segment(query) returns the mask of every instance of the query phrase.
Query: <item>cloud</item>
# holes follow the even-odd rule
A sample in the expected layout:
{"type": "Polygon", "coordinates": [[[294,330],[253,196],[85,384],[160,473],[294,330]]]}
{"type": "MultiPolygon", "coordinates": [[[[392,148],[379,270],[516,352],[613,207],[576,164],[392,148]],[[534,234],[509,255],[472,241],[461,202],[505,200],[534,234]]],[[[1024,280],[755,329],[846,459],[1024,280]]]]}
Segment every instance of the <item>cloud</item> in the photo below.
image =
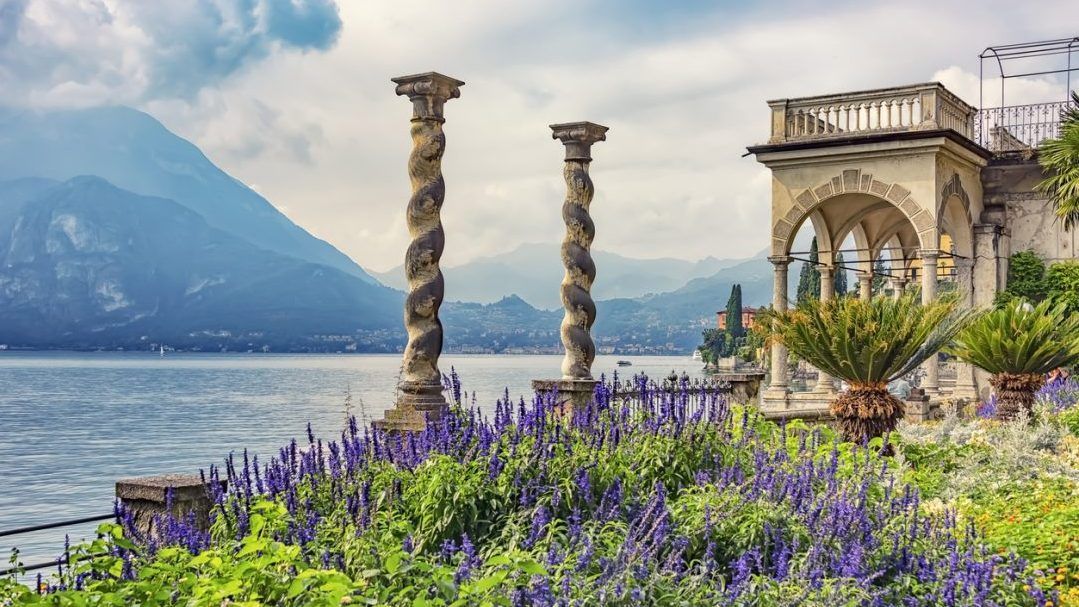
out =
{"type": "MultiPolygon", "coordinates": [[[[63,5],[79,18],[47,14],[60,0],[29,0],[24,14],[38,25],[20,24],[17,45],[34,52],[33,64],[46,75],[30,77],[35,103],[69,99],[129,99],[202,148],[220,167],[249,183],[301,225],[370,268],[385,269],[400,263],[409,239],[403,211],[408,197],[409,103],[395,96],[389,77],[434,69],[465,80],[461,98],[447,104],[444,223],[447,231],[446,265],[514,248],[520,242],[557,242],[562,236],[562,147],[550,138],[549,123],[589,119],[612,127],[607,140],[594,147],[596,247],[631,256],[692,258],[749,256],[767,246],[771,183],[768,170],[743,154],[746,146],[766,140],[769,126],[767,99],[849,91],[942,79],[969,102],[977,104],[977,53],[987,44],[1070,34],[1046,29],[1046,13],[1062,24],[1079,22],[1079,6],[1072,0],[1048,0],[1035,11],[1015,1],[991,0],[978,12],[958,0],[910,0],[898,3],[814,2],[651,2],[644,0],[546,0],[542,2],[392,0],[304,3],[294,0],[163,2],[110,0],[103,16],[91,10],[102,1],[70,0],[63,5]],[[85,65],[56,50],[71,48],[86,56],[85,65]],[[193,76],[204,64],[211,74],[193,76]]],[[[1038,96],[1035,82],[1008,104],[1038,96]]],[[[11,59],[11,41],[0,52],[0,74],[11,59]]],[[[28,88],[2,75],[24,99],[28,88]]]]}
{"type": "Polygon", "coordinates": [[[163,2],[139,0],[0,0],[0,88],[5,94],[4,103],[43,106],[80,106],[113,103],[138,104],[165,98],[189,98],[273,53],[276,49],[327,50],[336,42],[342,26],[335,0],[201,0],[163,2]]]}

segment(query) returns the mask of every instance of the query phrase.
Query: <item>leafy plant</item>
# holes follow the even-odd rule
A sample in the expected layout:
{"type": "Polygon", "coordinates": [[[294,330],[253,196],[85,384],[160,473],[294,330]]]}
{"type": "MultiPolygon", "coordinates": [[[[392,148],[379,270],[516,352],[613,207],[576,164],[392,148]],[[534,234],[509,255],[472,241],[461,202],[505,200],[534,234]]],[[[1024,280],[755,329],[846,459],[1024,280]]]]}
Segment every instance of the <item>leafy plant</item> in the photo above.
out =
{"type": "Polygon", "coordinates": [[[956,299],[947,297],[923,307],[909,294],[898,299],[878,297],[868,302],[843,296],[824,303],[810,299],[787,313],[765,312],[760,324],[771,323],[775,335],[792,352],[824,372],[848,382],[851,387],[830,405],[845,439],[856,442],[864,442],[893,430],[904,409],[903,404],[886,390],[888,382],[907,374],[939,350],[964,326],[972,312],[959,310],[956,299]]]}
{"type": "Polygon", "coordinates": [[[1046,140],[1041,144],[1038,154],[1039,164],[1051,175],[1037,185],[1037,189],[1048,194],[1055,205],[1056,211],[1066,227],[1071,228],[1079,223],[1079,93],[1073,92],[1071,105],[1061,113],[1060,137],[1046,140]]]}
{"type": "Polygon", "coordinates": [[[94,605],[280,605],[288,607],[354,605],[458,606],[651,605],[754,606],[995,605],[1042,606],[1051,598],[1018,558],[991,550],[976,533],[950,517],[924,513],[917,490],[896,478],[896,463],[881,457],[879,440],[866,447],[838,442],[830,430],[797,422],[778,427],[750,409],[730,405],[716,392],[693,391],[687,384],[663,387],[636,376],[634,394],[615,396],[611,382],[598,385],[595,400],[568,418],[557,416],[553,399],[536,398],[532,403],[501,401],[486,415],[459,409],[420,432],[401,436],[350,425],[339,440],[292,442],[268,463],[230,461],[208,476],[227,481],[227,493],[218,494],[210,532],[164,520],[155,541],[132,537],[130,521],[107,527],[93,544],[74,548],[72,565],[35,588],[0,578],[0,604],[75,606],[94,605]]]}
{"type": "Polygon", "coordinates": [[[1068,314],[1066,307],[1046,300],[1034,307],[1029,304],[1011,305],[996,309],[977,318],[958,334],[949,352],[991,374],[990,382],[997,395],[997,418],[1012,419],[1022,412],[1031,413],[1036,391],[1044,384],[1045,374],[1052,370],[1079,360],[1079,316],[1068,314]]]}

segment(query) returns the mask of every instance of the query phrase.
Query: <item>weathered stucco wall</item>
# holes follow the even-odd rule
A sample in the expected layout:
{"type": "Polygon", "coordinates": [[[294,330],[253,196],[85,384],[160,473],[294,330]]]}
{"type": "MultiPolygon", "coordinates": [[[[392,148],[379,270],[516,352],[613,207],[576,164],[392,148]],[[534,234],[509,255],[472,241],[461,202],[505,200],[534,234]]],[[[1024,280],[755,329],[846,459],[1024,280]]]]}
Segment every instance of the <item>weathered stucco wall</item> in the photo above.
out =
{"type": "Polygon", "coordinates": [[[1010,236],[1010,253],[1031,249],[1045,259],[1048,264],[1058,260],[1077,258],[1077,246],[1079,239],[1075,231],[1065,231],[1053,212],[1052,206],[1045,196],[1035,191],[1035,185],[1045,178],[1036,160],[1016,154],[995,157],[982,172],[985,208],[982,214],[982,222],[1005,226],[1010,236]]]}

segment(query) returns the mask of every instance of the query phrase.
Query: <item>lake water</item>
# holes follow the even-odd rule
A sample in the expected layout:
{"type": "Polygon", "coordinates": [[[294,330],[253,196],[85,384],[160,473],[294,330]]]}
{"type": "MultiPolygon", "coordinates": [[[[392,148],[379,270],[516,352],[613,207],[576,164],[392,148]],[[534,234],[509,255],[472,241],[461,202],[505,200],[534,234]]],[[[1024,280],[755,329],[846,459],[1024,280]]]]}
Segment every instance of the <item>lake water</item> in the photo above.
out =
{"type": "MultiPolygon", "coordinates": [[[[400,355],[167,354],[164,358],[152,353],[0,353],[0,530],[111,512],[115,480],[124,477],[173,472],[196,472],[222,460],[231,451],[272,455],[292,438],[302,436],[309,421],[318,436],[338,436],[345,421],[344,403],[346,390],[352,393],[353,413],[362,420],[378,419],[393,402],[400,361],[400,355]]],[[[444,373],[455,367],[467,392],[476,392],[477,405],[488,411],[507,387],[514,398],[530,393],[530,379],[558,377],[561,356],[445,356],[439,362],[444,373]]],[[[4,569],[12,547],[19,546],[24,564],[53,560],[61,550],[65,532],[75,541],[92,535],[95,524],[0,538],[0,569],[4,569]]],[[[685,357],[630,357],[598,356],[593,368],[596,374],[614,371],[619,357],[631,360],[634,366],[621,369],[623,375],[642,372],[657,378],[675,370],[699,377],[700,364],[685,357]]]]}

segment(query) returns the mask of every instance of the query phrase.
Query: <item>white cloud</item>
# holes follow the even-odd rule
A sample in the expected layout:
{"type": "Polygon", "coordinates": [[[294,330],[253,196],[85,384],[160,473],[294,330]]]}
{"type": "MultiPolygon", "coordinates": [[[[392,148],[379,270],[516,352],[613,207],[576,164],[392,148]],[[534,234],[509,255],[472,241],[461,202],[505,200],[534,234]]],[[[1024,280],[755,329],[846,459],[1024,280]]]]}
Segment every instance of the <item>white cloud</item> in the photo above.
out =
{"type": "MultiPolygon", "coordinates": [[[[448,233],[445,261],[449,265],[512,248],[518,243],[561,239],[561,146],[550,138],[549,123],[586,119],[611,126],[607,140],[594,147],[596,247],[634,256],[687,258],[750,255],[766,246],[769,205],[769,173],[751,158],[741,158],[746,145],[764,141],[769,122],[765,100],[942,79],[973,104],[969,76],[977,70],[977,53],[988,43],[1047,37],[1071,32],[1046,32],[1044,14],[1063,24],[1079,22],[1079,6],[1065,1],[1046,2],[1036,11],[1012,2],[991,2],[975,12],[961,2],[783,4],[733,7],[724,3],[663,21],[628,11],[663,11],[666,4],[555,0],[547,2],[370,0],[340,4],[342,28],[335,45],[323,53],[268,52],[197,94],[155,98],[140,103],[241,180],[258,183],[261,192],[299,223],[367,266],[380,270],[399,264],[408,241],[403,212],[407,198],[408,102],[394,96],[389,77],[434,69],[465,80],[461,98],[447,104],[446,202],[442,216],[448,233]]],[[[143,91],[152,79],[134,55],[131,69],[115,69],[120,85],[143,91]]],[[[142,29],[132,29],[124,46],[139,49],[142,29]]],[[[1034,80],[1015,94],[1036,96],[1042,83],[1034,80]]]]}

